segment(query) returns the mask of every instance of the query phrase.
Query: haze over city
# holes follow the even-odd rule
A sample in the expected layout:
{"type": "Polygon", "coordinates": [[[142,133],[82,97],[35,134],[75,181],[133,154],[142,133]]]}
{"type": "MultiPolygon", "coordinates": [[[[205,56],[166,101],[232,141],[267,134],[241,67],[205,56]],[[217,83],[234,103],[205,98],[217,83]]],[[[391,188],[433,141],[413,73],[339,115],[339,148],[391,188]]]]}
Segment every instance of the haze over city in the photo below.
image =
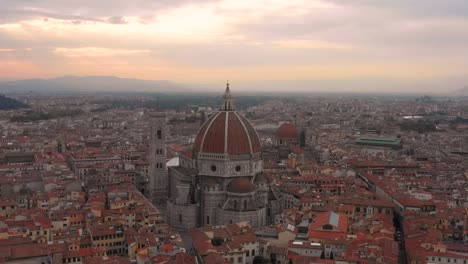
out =
{"type": "Polygon", "coordinates": [[[111,76],[152,80],[166,80],[185,85],[191,91],[213,91],[228,79],[235,84],[237,91],[286,91],[364,92],[427,93],[440,94],[468,86],[468,1],[458,0],[409,1],[405,0],[383,1],[296,0],[286,1],[279,0],[259,1],[221,0],[121,1],[109,0],[61,1],[57,0],[37,1],[0,0],[0,80],[11,80],[38,78],[54,78],[64,76],[111,76]]]}
{"type": "Polygon", "coordinates": [[[0,264],[407,264],[468,264],[468,0],[72,0],[0,0],[0,264]]]}

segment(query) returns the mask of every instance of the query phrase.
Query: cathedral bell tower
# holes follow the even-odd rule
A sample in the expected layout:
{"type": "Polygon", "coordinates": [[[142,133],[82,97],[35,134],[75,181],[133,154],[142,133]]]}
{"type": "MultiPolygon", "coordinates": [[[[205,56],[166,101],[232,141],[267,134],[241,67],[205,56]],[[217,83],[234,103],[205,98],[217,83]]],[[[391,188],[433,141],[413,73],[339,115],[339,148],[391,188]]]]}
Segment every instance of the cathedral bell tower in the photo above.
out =
{"type": "Polygon", "coordinates": [[[166,137],[168,132],[166,122],[166,114],[162,112],[157,111],[148,113],[148,117],[150,130],[149,145],[149,173],[148,198],[156,205],[165,204],[167,197],[168,176],[166,166],[166,137]]]}

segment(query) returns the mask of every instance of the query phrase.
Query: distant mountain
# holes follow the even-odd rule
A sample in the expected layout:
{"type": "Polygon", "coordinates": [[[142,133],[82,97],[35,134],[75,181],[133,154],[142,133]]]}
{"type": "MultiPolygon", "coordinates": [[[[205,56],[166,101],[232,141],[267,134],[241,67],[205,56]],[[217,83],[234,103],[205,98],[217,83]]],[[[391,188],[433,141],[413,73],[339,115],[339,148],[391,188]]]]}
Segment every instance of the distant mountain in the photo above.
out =
{"type": "Polygon", "coordinates": [[[32,92],[45,93],[56,92],[60,93],[81,92],[166,92],[174,93],[187,91],[181,85],[165,80],[145,80],[126,78],[121,78],[110,76],[87,76],[85,77],[69,76],[50,79],[30,79],[11,81],[6,81],[0,82],[0,92],[7,93],[25,93],[32,92]]]}
{"type": "Polygon", "coordinates": [[[29,106],[15,99],[7,97],[3,95],[0,95],[0,110],[12,110],[16,109],[29,108],[29,106]]]}

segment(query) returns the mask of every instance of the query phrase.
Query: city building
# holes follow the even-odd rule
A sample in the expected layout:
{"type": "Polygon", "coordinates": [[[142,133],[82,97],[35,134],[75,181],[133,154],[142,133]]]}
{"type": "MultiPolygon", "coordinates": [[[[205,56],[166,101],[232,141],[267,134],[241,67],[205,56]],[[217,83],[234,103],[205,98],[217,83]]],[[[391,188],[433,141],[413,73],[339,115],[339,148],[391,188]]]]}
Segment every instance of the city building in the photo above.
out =
{"type": "Polygon", "coordinates": [[[218,225],[248,221],[252,227],[262,226],[272,222],[275,215],[280,212],[282,196],[276,186],[266,181],[262,174],[263,166],[261,156],[262,151],[258,135],[248,120],[234,109],[233,98],[228,83],[223,97],[224,101],[221,110],[214,114],[203,124],[198,133],[192,150],[186,155],[181,156],[180,165],[169,168],[169,200],[167,204],[167,216],[168,222],[172,227],[182,229],[206,225],[218,225]]]}

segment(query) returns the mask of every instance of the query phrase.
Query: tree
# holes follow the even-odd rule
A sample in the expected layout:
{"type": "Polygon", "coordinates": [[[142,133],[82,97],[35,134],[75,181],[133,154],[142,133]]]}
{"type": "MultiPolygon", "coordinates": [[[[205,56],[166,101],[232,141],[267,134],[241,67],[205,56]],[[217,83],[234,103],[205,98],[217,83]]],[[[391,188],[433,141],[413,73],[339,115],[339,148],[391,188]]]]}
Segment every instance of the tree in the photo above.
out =
{"type": "Polygon", "coordinates": [[[11,98],[5,96],[0,94],[0,110],[9,110],[14,109],[29,108],[29,106],[15,99],[11,98]]]}
{"type": "Polygon", "coordinates": [[[306,143],[306,135],[305,131],[301,131],[300,134],[299,140],[300,142],[300,146],[301,148],[305,147],[306,143]]]}

